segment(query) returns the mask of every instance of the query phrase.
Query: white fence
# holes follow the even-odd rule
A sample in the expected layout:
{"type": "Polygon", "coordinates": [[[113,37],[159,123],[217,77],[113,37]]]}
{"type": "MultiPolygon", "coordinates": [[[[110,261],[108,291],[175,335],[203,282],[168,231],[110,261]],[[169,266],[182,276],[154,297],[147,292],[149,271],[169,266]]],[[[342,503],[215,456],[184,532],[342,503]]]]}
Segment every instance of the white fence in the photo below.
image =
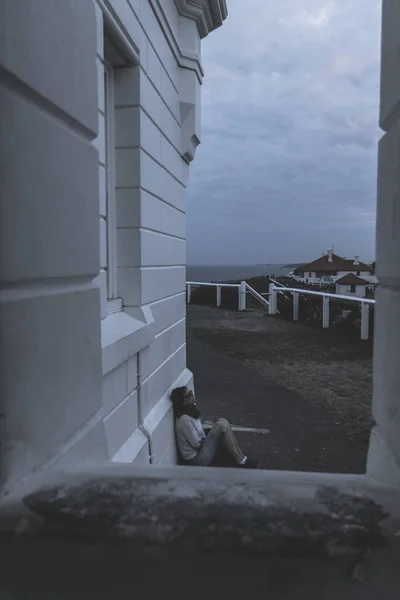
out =
{"type": "Polygon", "coordinates": [[[192,289],[198,287],[216,287],[216,306],[219,307],[221,306],[221,292],[222,288],[238,288],[238,310],[243,312],[246,308],[246,283],[244,281],[239,284],[218,283],[200,282],[186,282],[187,294],[187,302],[190,303],[191,301],[191,297],[192,289]]]}
{"type": "Polygon", "coordinates": [[[232,288],[238,288],[238,310],[243,312],[246,308],[246,294],[248,293],[252,295],[264,308],[269,309],[269,302],[260,294],[244,281],[239,284],[220,283],[198,282],[186,282],[187,292],[187,302],[191,303],[191,297],[192,289],[200,286],[215,287],[216,289],[216,306],[221,307],[221,291],[223,287],[232,288]]]}
{"type": "Polygon", "coordinates": [[[322,315],[322,324],[323,328],[329,328],[330,324],[329,313],[330,315],[330,298],[337,300],[344,300],[361,304],[361,339],[366,341],[369,337],[369,305],[375,304],[375,300],[357,297],[296,288],[282,287],[278,282],[269,284],[269,301],[266,299],[243,280],[240,284],[197,282],[187,282],[187,302],[191,303],[191,297],[192,289],[198,287],[216,287],[216,306],[221,307],[221,292],[222,288],[236,288],[238,291],[238,310],[243,312],[246,308],[246,293],[251,294],[263,307],[267,309],[270,315],[279,314],[277,306],[277,297],[278,293],[283,294],[287,299],[293,294],[293,321],[299,321],[299,298],[300,294],[310,295],[322,297],[323,314],[322,315]]]}
{"type": "Polygon", "coordinates": [[[246,291],[255,298],[258,302],[264,306],[264,307],[269,309],[269,301],[267,301],[264,297],[245,282],[243,282],[245,285],[246,291]]]}
{"type": "Polygon", "coordinates": [[[345,300],[361,304],[361,339],[366,341],[369,337],[369,305],[375,304],[375,300],[351,296],[320,292],[295,288],[278,287],[274,284],[270,284],[269,307],[269,314],[277,314],[277,297],[278,293],[285,293],[289,292],[293,294],[293,321],[299,321],[299,298],[300,294],[318,296],[322,297],[323,307],[323,314],[322,316],[323,328],[329,328],[330,320],[329,321],[330,298],[337,300],[345,300]]]}

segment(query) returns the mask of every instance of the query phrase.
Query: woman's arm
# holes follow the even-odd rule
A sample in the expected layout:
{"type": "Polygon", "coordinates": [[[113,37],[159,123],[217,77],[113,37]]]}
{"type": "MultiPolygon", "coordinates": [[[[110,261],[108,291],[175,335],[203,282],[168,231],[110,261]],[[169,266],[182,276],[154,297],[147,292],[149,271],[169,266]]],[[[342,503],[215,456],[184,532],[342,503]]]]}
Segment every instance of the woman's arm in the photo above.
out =
{"type": "Polygon", "coordinates": [[[182,427],[183,433],[187,441],[193,449],[198,450],[201,446],[201,441],[199,440],[199,436],[197,431],[189,419],[185,419],[182,427]]]}

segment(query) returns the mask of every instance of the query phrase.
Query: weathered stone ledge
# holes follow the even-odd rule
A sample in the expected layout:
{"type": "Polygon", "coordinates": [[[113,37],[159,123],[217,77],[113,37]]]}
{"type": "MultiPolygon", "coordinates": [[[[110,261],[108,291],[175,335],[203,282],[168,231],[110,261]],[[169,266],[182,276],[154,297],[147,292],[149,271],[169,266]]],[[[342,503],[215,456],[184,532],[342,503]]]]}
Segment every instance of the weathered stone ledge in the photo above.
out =
{"type": "Polygon", "coordinates": [[[177,467],[144,469],[117,465],[48,473],[32,478],[16,497],[6,499],[0,513],[0,537],[9,539],[10,535],[20,540],[30,538],[128,542],[142,551],[156,549],[169,553],[198,553],[262,555],[290,555],[359,558],[369,552],[384,548],[400,529],[400,498],[398,490],[385,487],[366,477],[301,473],[177,467]]]}

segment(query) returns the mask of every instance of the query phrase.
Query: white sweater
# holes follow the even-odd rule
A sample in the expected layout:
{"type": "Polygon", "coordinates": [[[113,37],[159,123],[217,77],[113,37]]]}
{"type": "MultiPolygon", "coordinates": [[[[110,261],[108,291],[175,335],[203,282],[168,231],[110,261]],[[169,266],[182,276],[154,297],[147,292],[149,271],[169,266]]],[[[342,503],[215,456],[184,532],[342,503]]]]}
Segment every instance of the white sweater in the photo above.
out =
{"type": "Polygon", "coordinates": [[[200,419],[195,419],[185,414],[176,420],[176,434],[178,446],[183,459],[190,460],[196,456],[206,436],[200,419]]]}

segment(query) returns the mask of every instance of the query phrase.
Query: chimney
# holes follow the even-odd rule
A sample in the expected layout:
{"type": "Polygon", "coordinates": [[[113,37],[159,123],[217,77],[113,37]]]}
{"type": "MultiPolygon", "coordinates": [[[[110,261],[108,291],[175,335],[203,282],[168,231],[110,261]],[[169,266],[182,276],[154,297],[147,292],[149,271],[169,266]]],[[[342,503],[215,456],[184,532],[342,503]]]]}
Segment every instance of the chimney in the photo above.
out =
{"type": "Polygon", "coordinates": [[[358,265],[360,264],[359,261],[359,256],[355,256],[354,259],[354,265],[358,265]]]}
{"type": "Polygon", "coordinates": [[[328,252],[328,262],[332,262],[332,256],[333,252],[332,249],[328,249],[327,254],[328,252]]]}

